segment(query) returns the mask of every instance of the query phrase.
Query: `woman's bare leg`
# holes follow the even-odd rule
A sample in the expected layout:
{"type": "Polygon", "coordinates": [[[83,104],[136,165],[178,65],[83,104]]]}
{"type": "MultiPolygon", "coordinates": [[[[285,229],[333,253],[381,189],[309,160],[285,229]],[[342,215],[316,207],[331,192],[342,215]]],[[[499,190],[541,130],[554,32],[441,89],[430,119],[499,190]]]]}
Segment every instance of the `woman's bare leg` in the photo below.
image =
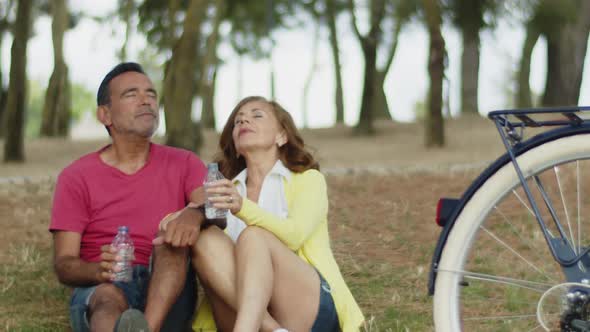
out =
{"type": "Polygon", "coordinates": [[[319,304],[319,277],[315,269],[302,260],[271,233],[259,227],[247,227],[240,236],[236,249],[238,283],[238,312],[234,330],[238,332],[247,332],[258,331],[263,321],[265,313],[268,308],[276,320],[285,328],[291,331],[309,331],[312,326],[317,315],[319,304]]]}
{"type": "MultiPolygon", "coordinates": [[[[227,327],[233,327],[235,320],[237,304],[236,271],[235,266],[236,266],[234,250],[235,246],[231,239],[217,227],[209,227],[201,232],[196,244],[193,248],[193,265],[206,292],[211,303],[215,318],[219,328],[225,331],[227,327]]],[[[267,311],[264,312],[261,329],[263,331],[272,331],[280,327],[279,325],[267,311]]]]}
{"type": "Polygon", "coordinates": [[[235,321],[236,317],[236,311],[225,303],[214,291],[209,288],[204,287],[205,294],[212,308],[213,314],[217,329],[220,332],[229,332],[233,331],[235,321]]]}

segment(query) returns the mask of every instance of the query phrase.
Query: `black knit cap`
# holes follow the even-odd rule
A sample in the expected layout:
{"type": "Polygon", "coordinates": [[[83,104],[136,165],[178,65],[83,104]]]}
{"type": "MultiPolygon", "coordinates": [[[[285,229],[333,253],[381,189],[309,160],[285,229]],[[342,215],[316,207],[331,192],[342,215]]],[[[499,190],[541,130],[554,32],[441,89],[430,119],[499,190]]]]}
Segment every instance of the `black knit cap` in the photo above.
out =
{"type": "Polygon", "coordinates": [[[112,69],[106,75],[103,79],[98,89],[97,96],[97,106],[105,105],[109,104],[110,100],[110,95],[108,86],[111,80],[120,75],[126,72],[137,72],[145,74],[144,70],[138,63],[132,62],[125,62],[117,65],[112,69]]]}

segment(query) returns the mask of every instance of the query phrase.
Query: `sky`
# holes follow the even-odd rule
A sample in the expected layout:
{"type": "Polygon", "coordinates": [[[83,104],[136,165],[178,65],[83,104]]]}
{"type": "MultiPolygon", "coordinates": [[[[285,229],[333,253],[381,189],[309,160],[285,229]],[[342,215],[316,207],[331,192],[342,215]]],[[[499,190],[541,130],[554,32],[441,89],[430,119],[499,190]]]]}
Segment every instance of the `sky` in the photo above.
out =
{"type": "MultiPolygon", "coordinates": [[[[409,122],[415,119],[414,109],[416,104],[424,101],[428,86],[428,75],[426,65],[428,49],[428,34],[420,23],[413,23],[405,28],[400,36],[397,52],[385,83],[385,91],[390,109],[395,120],[409,122]]],[[[66,33],[64,41],[64,54],[70,70],[71,80],[82,84],[94,93],[103,77],[118,61],[116,53],[123,43],[124,26],[115,19],[111,25],[101,25],[91,19],[82,19],[75,28],[66,33]]],[[[478,104],[482,114],[509,106],[507,89],[512,82],[511,78],[517,67],[524,38],[524,30],[515,24],[501,21],[496,30],[482,31],[478,104]]],[[[277,43],[272,55],[272,64],[275,69],[276,98],[293,116],[298,126],[303,126],[303,112],[304,107],[303,88],[312,63],[313,25],[308,24],[297,30],[280,30],[273,35],[277,43]]],[[[218,70],[215,104],[217,112],[217,129],[221,128],[236,103],[243,97],[250,95],[262,95],[270,98],[270,60],[255,61],[247,57],[240,59],[227,43],[221,43],[217,51],[225,64],[218,70]],[[242,81],[241,86],[238,79],[241,67],[242,81]]],[[[308,127],[330,127],[335,120],[333,66],[327,31],[323,28],[318,51],[318,69],[314,75],[307,102],[308,127]]],[[[349,17],[341,14],[338,21],[344,86],[345,122],[349,125],[356,125],[361,100],[363,77],[363,60],[359,43],[352,32],[349,17]]],[[[33,38],[29,41],[27,71],[30,79],[35,79],[46,84],[53,69],[53,54],[51,38],[51,19],[46,16],[35,21],[33,38]]],[[[443,30],[449,60],[446,75],[450,80],[447,88],[451,114],[458,114],[459,97],[461,42],[460,33],[446,25],[443,30]]],[[[530,83],[535,94],[541,94],[544,88],[546,68],[546,43],[541,38],[533,52],[530,83]]],[[[81,0],[69,0],[70,10],[83,12],[97,16],[106,15],[116,7],[116,0],[87,1],[81,0]]],[[[586,61],[579,105],[590,105],[590,49],[586,61]]],[[[8,35],[2,46],[1,60],[6,83],[10,64],[10,47],[12,40],[8,35]]],[[[129,47],[130,60],[136,60],[138,53],[147,43],[140,34],[134,34],[129,47]]]]}

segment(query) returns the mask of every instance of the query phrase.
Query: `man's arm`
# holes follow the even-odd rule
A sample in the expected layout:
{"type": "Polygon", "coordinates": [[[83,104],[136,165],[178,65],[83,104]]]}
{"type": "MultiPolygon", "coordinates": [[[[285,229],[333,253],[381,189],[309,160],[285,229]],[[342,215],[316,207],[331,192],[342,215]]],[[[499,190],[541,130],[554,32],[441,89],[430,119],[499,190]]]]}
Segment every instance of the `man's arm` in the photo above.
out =
{"type": "Polygon", "coordinates": [[[190,202],[195,206],[204,206],[204,205],[206,201],[206,196],[204,188],[204,186],[200,186],[192,191],[190,195],[190,202]]]}
{"type": "Polygon", "coordinates": [[[113,276],[112,270],[114,267],[115,254],[114,249],[105,247],[101,256],[102,262],[86,262],[80,258],[80,247],[81,235],[75,232],[61,231],[56,231],[53,233],[54,241],[54,270],[60,282],[65,285],[73,287],[90,286],[105,282],[109,282],[113,276]]]}
{"type": "Polygon", "coordinates": [[[160,233],[158,237],[152,241],[154,245],[168,244],[174,247],[182,247],[191,246],[195,244],[201,228],[212,225],[216,225],[222,229],[226,228],[226,220],[209,220],[205,218],[204,209],[206,198],[204,187],[200,186],[191,192],[189,204],[183,209],[169,215],[162,220],[160,224],[160,233]]]}
{"type": "Polygon", "coordinates": [[[194,245],[196,243],[201,227],[205,222],[205,217],[203,211],[199,206],[204,205],[205,199],[205,195],[203,187],[199,187],[191,192],[190,197],[190,203],[184,208],[165,217],[160,223],[159,227],[160,231],[158,237],[152,241],[154,245],[168,244],[174,247],[186,247],[194,245]]]}

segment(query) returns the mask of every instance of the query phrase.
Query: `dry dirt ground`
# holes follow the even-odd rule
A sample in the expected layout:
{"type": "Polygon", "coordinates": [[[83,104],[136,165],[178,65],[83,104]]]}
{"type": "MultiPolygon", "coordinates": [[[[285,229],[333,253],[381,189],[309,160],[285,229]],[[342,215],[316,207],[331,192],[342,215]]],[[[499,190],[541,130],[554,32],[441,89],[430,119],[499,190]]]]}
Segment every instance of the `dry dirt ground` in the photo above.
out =
{"type": "MultiPolygon", "coordinates": [[[[444,169],[458,165],[472,164],[482,166],[504,151],[493,123],[484,118],[465,116],[465,118],[446,120],[446,137],[447,143],[445,149],[426,149],[423,144],[423,129],[421,124],[401,124],[389,122],[376,123],[377,135],[372,137],[354,137],[351,128],[343,127],[320,129],[303,129],[302,134],[308,146],[314,151],[322,167],[327,169],[340,168],[394,168],[398,170],[435,169],[444,169]]],[[[104,140],[80,141],[73,142],[63,139],[38,139],[25,142],[26,164],[0,164],[0,177],[8,177],[31,176],[36,177],[55,176],[60,170],[74,159],[84,154],[98,149],[109,142],[105,132],[104,140]]],[[[216,151],[218,134],[208,131],[203,134],[205,143],[200,154],[201,158],[206,161],[211,160],[216,151]]],[[[3,143],[0,139],[0,158],[3,151],[3,143]]],[[[156,137],[156,141],[163,141],[156,137]]]]}
{"type": "MultiPolygon", "coordinates": [[[[439,230],[433,220],[437,199],[442,195],[460,195],[482,168],[503,152],[493,124],[484,118],[470,117],[446,122],[447,148],[427,150],[423,146],[422,127],[416,124],[378,123],[378,135],[371,138],[352,137],[350,128],[303,130],[304,139],[315,151],[327,175],[330,191],[330,228],[334,251],[346,279],[367,317],[374,317],[373,331],[422,331],[431,329],[430,299],[426,294],[426,283],[430,258],[439,230]]],[[[26,142],[27,163],[21,164],[0,164],[0,277],[0,330],[67,330],[67,313],[65,301],[68,291],[57,284],[50,267],[51,239],[47,230],[55,175],[72,160],[105,144],[107,140],[79,142],[43,139],[26,142]]],[[[208,131],[202,158],[209,161],[215,150],[216,134],[208,131]]]]}

